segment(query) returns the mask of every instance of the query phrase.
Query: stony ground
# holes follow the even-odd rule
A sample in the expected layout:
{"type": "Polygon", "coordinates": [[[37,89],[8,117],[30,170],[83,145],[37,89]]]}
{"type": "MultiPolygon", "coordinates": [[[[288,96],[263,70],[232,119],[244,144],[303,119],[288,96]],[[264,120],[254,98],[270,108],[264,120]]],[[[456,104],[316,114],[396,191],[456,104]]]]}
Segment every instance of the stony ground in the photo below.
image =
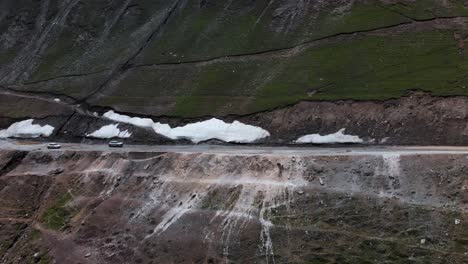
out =
{"type": "Polygon", "coordinates": [[[467,155],[461,153],[429,154],[425,152],[409,154],[388,151],[364,154],[316,155],[279,155],[161,152],[127,152],[75,151],[67,150],[50,152],[3,149],[0,153],[0,258],[3,263],[466,263],[468,259],[468,232],[467,198],[468,178],[467,155]]]}

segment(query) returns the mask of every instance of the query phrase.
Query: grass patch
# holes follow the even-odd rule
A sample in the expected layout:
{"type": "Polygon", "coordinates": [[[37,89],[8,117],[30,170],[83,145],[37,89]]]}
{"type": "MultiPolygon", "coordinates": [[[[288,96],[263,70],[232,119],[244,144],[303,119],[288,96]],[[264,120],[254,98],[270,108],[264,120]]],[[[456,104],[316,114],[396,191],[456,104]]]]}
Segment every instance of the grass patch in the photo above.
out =
{"type": "Polygon", "coordinates": [[[468,68],[468,64],[463,55],[459,54],[451,32],[438,31],[424,32],[398,35],[389,37],[375,36],[370,36],[356,40],[337,43],[307,50],[302,54],[290,59],[284,71],[269,83],[257,94],[255,102],[250,106],[251,110],[261,110],[291,103],[301,99],[331,100],[344,99],[351,99],[364,100],[373,99],[382,100],[401,96],[411,89],[418,89],[432,92],[437,95],[445,95],[468,94],[468,84],[464,73],[468,68]],[[313,90],[319,91],[311,98],[306,93],[313,90]]]}
{"type": "Polygon", "coordinates": [[[41,221],[47,228],[55,230],[63,230],[67,225],[69,221],[72,216],[73,211],[65,205],[73,199],[72,195],[68,192],[59,197],[58,200],[48,209],[47,209],[41,217],[41,221]]]}
{"type": "Polygon", "coordinates": [[[29,237],[30,241],[33,241],[37,240],[41,238],[41,232],[37,229],[33,229],[30,234],[29,237]]]}
{"type": "Polygon", "coordinates": [[[38,263],[41,264],[48,264],[53,262],[53,261],[52,257],[47,254],[43,254],[45,255],[42,255],[38,263]]]}

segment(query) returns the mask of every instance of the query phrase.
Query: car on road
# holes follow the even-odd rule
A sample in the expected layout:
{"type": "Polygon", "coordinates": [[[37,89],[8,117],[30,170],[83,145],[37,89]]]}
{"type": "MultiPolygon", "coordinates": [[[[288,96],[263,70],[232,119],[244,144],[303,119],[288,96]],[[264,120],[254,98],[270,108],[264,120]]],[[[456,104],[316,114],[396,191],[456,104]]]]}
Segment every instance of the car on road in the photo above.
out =
{"type": "Polygon", "coordinates": [[[61,149],[61,145],[57,143],[50,143],[47,145],[47,149],[61,149]]]}
{"type": "Polygon", "coordinates": [[[113,140],[109,142],[108,145],[110,147],[119,148],[123,147],[124,144],[122,143],[124,142],[113,140]]]}

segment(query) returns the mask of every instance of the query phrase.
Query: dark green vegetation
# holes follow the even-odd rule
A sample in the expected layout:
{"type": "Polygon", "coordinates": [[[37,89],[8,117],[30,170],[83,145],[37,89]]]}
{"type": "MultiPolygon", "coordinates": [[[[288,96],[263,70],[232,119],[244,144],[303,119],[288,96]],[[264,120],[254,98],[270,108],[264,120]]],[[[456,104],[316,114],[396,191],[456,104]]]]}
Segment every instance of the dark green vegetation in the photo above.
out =
{"type": "Polygon", "coordinates": [[[304,99],[386,99],[403,95],[409,88],[430,91],[437,95],[468,94],[466,75],[468,62],[459,52],[451,32],[435,30],[416,33],[403,33],[390,36],[377,36],[359,37],[331,44],[309,48],[289,58],[262,58],[245,61],[218,62],[206,65],[179,69],[166,69],[145,67],[134,70],[120,83],[120,89],[102,99],[103,104],[131,105],[133,100],[129,101],[129,97],[150,106],[152,101],[159,102],[161,97],[174,97],[176,104],[172,111],[173,115],[201,115],[209,113],[226,112],[252,112],[292,103],[304,99]],[[161,89],[159,94],[155,97],[153,90],[147,88],[148,82],[161,89]],[[133,87],[130,94],[125,87],[133,87]]]}
{"type": "Polygon", "coordinates": [[[68,223],[68,222],[71,217],[72,213],[71,209],[67,207],[67,203],[72,199],[72,195],[67,192],[58,198],[55,204],[48,208],[41,217],[41,222],[48,228],[55,230],[60,230],[64,228],[68,223]]]}
{"type": "Polygon", "coordinates": [[[60,5],[52,0],[48,6],[23,0],[18,2],[6,1],[4,10],[10,10],[11,15],[0,15],[0,37],[5,40],[0,52],[0,83],[21,90],[55,92],[86,100],[93,105],[109,106],[122,111],[159,115],[189,116],[218,115],[255,112],[295,103],[300,100],[375,99],[379,100],[400,97],[410,90],[423,90],[438,95],[468,95],[467,62],[464,52],[464,38],[468,34],[467,23],[468,10],[463,1],[424,0],[420,1],[380,1],[376,0],[342,1],[230,1],[72,1],[60,5]],[[47,29],[40,32],[30,24],[47,29]]]}

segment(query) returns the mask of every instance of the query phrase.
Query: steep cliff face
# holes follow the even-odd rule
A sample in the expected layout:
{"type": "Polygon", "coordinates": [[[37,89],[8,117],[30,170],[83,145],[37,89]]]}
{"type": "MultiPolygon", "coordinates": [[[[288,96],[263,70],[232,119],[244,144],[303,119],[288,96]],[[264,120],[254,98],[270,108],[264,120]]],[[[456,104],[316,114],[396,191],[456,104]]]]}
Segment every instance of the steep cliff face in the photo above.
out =
{"type": "Polygon", "coordinates": [[[464,263],[468,261],[467,252],[468,223],[466,190],[468,185],[466,154],[407,154],[396,152],[326,155],[262,155],[206,153],[114,153],[91,151],[62,151],[54,152],[5,150],[0,151],[0,256],[2,263],[135,263],[424,263],[464,263]]]}
{"type": "Polygon", "coordinates": [[[199,116],[210,115],[245,114],[291,104],[300,100],[337,99],[386,99],[400,96],[412,88],[430,91],[437,95],[467,95],[466,72],[468,66],[464,53],[468,9],[463,1],[441,0],[410,1],[356,0],[324,1],[319,0],[201,1],[109,1],[72,0],[60,1],[4,0],[0,5],[0,85],[21,91],[42,92],[65,95],[96,106],[108,106],[120,111],[151,115],[199,116]]]}

